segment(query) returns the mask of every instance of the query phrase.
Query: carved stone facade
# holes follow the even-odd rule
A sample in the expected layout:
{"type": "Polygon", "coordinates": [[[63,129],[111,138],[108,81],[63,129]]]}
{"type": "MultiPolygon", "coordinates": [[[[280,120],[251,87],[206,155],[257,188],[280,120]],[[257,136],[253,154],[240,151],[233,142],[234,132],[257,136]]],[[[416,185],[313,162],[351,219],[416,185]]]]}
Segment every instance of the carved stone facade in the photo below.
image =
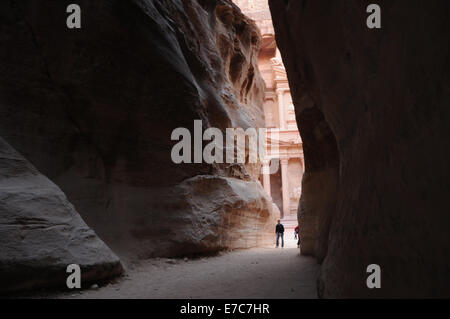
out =
{"type": "Polygon", "coordinates": [[[266,84],[264,104],[264,109],[267,131],[267,155],[263,164],[265,168],[261,177],[266,193],[270,195],[280,210],[281,216],[285,221],[297,219],[297,210],[301,192],[301,186],[304,169],[304,162],[302,142],[298,129],[291,94],[285,69],[275,41],[274,29],[267,0],[235,0],[235,2],[245,14],[255,21],[261,31],[262,39],[261,51],[259,55],[258,64],[261,73],[266,84]],[[276,174],[269,174],[271,161],[279,161],[280,166],[276,174]]]}

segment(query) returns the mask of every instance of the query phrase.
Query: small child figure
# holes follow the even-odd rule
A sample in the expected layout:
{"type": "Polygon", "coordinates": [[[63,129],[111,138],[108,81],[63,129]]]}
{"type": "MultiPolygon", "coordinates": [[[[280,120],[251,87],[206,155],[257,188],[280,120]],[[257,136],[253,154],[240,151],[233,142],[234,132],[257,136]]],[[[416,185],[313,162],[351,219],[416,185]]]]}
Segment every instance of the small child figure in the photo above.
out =
{"type": "Polygon", "coordinates": [[[299,230],[299,226],[297,225],[294,230],[294,239],[297,239],[298,237],[297,245],[298,249],[300,247],[300,243],[299,230]]]}

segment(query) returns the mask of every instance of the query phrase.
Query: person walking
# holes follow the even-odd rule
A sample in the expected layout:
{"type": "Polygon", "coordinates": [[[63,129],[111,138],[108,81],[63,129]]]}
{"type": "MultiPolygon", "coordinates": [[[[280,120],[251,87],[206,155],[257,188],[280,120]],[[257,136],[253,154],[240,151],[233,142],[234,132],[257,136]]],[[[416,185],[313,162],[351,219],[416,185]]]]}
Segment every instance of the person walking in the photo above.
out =
{"type": "Polygon", "coordinates": [[[278,249],[279,245],[279,240],[281,236],[281,246],[283,249],[284,245],[284,227],[281,223],[279,219],[278,222],[276,226],[276,246],[278,249]]]}
{"type": "Polygon", "coordinates": [[[299,249],[300,247],[300,239],[299,230],[299,226],[297,225],[294,230],[294,239],[297,239],[298,237],[297,246],[299,249]]]}

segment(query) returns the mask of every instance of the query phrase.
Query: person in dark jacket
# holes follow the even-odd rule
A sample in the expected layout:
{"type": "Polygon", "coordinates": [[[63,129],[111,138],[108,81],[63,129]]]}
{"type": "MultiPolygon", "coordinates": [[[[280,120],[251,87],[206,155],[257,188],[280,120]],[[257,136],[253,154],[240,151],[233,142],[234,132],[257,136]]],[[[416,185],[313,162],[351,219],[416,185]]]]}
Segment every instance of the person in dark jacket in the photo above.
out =
{"type": "Polygon", "coordinates": [[[278,222],[276,226],[276,246],[278,249],[279,245],[279,239],[281,236],[281,246],[283,249],[284,245],[284,227],[281,223],[279,219],[278,222]]]}

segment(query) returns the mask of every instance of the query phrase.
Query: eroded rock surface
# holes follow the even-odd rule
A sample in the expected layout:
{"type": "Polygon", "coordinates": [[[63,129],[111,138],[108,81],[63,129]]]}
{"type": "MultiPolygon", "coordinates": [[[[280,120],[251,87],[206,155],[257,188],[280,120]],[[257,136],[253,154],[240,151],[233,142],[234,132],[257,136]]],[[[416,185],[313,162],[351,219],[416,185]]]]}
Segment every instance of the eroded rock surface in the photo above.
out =
{"type": "Polygon", "coordinates": [[[82,28],[70,30],[65,25],[69,1],[9,1],[0,3],[0,134],[43,173],[61,188],[89,226],[117,253],[124,258],[185,255],[231,247],[242,248],[263,244],[267,235],[273,237],[273,230],[265,227],[275,222],[271,202],[264,194],[258,180],[259,164],[250,165],[174,164],[171,159],[171,132],[179,126],[193,130],[194,119],[203,120],[203,128],[254,127],[264,126],[262,106],[264,84],[257,69],[260,34],[253,22],[248,19],[228,0],[206,1],[138,0],[91,1],[81,0],[76,3],[82,8],[82,28]]]}
{"type": "Polygon", "coordinates": [[[77,264],[81,267],[82,281],[84,288],[87,281],[104,279],[122,273],[122,267],[118,258],[97,236],[85,223],[69,202],[63,192],[53,183],[40,173],[27,161],[0,137],[0,283],[0,293],[39,287],[44,284],[64,287],[66,280],[66,267],[71,264],[77,264]]]}
{"type": "Polygon", "coordinates": [[[377,1],[382,10],[382,27],[379,31],[366,28],[366,7],[369,3],[357,0],[345,1],[288,1],[270,0],[271,8],[277,39],[289,77],[298,122],[304,145],[306,168],[299,214],[306,252],[315,254],[322,263],[319,294],[324,297],[450,297],[450,240],[449,169],[450,153],[448,148],[450,135],[449,47],[448,36],[450,32],[449,5],[447,1],[377,1]],[[380,265],[382,270],[381,289],[368,289],[366,285],[366,266],[374,263],[380,265]]]}

